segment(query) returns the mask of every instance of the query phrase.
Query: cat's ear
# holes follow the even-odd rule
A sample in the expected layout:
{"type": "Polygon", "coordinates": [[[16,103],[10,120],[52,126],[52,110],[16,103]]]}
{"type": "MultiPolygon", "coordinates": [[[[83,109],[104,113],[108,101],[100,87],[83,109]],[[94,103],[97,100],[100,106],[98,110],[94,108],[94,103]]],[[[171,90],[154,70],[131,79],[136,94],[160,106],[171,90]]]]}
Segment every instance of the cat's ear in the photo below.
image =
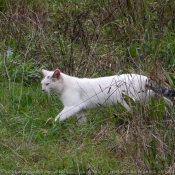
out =
{"type": "Polygon", "coordinates": [[[60,78],[60,70],[56,69],[53,74],[52,77],[58,79],[60,78]]]}
{"type": "Polygon", "coordinates": [[[42,69],[42,74],[43,72],[44,77],[47,76],[50,71],[48,71],[44,69],[42,69]]]}

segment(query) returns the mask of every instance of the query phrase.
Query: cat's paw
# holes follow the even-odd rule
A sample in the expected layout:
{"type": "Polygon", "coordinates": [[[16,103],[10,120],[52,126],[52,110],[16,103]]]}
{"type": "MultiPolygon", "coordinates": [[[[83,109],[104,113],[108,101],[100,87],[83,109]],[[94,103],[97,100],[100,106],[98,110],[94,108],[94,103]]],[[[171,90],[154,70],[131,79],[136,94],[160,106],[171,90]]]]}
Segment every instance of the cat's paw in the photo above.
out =
{"type": "Polygon", "coordinates": [[[55,122],[57,122],[60,118],[58,115],[55,119],[55,122]]]}
{"type": "Polygon", "coordinates": [[[55,123],[56,122],[59,120],[61,122],[65,120],[66,118],[58,115],[55,119],[55,123]]]}

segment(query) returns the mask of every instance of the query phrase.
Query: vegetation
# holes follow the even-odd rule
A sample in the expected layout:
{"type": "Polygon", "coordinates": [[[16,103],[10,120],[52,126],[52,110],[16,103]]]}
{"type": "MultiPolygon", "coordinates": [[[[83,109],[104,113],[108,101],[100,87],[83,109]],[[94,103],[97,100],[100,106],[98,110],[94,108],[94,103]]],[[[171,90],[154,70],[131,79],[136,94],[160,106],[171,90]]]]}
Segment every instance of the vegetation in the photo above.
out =
{"type": "Polygon", "coordinates": [[[58,68],[67,74],[82,77],[94,77],[112,75],[122,73],[137,73],[147,75],[164,86],[171,88],[175,86],[175,13],[175,2],[171,0],[103,0],[99,1],[89,0],[51,0],[17,0],[0,0],[0,7],[0,174],[107,174],[134,173],[140,172],[145,173],[162,173],[166,174],[175,172],[175,113],[174,108],[166,107],[163,102],[153,100],[144,106],[135,103],[126,97],[128,102],[133,105],[134,112],[129,114],[122,107],[118,109],[112,108],[107,109],[101,108],[97,110],[90,111],[88,115],[88,124],[81,126],[77,125],[74,117],[62,123],[54,124],[53,119],[62,110],[62,105],[57,97],[45,95],[40,90],[41,68],[53,69],[58,68]]]}

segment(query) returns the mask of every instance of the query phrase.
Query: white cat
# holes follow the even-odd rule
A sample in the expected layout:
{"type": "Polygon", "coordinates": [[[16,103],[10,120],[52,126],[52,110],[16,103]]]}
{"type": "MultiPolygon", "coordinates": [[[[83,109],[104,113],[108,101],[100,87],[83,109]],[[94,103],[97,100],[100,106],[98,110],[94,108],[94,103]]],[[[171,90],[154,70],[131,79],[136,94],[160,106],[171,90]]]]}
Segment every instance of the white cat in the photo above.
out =
{"type": "MultiPolygon", "coordinates": [[[[169,90],[162,87],[158,85],[147,77],[142,75],[134,74],[126,74],[107,77],[97,78],[80,78],[69,76],[63,73],[57,69],[53,71],[42,70],[44,77],[41,82],[42,86],[42,90],[47,93],[53,93],[60,96],[60,98],[65,108],[59,113],[55,119],[56,122],[58,120],[62,121],[74,115],[76,115],[78,119],[82,122],[86,120],[85,116],[86,114],[86,110],[102,106],[117,106],[118,103],[122,104],[130,112],[130,107],[123,98],[122,93],[128,96],[134,100],[143,103],[147,102],[151,97],[157,98],[161,98],[161,94],[168,96],[175,96],[175,90],[169,90]]],[[[164,97],[164,100],[167,105],[172,105],[172,102],[168,99],[164,97]]]]}

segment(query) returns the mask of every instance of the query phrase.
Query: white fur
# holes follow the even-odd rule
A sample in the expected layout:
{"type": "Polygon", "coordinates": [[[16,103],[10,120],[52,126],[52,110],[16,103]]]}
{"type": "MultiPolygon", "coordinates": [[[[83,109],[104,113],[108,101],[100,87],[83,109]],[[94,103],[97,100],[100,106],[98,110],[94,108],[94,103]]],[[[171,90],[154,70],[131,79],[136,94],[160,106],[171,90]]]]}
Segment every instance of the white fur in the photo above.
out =
{"type": "MultiPolygon", "coordinates": [[[[47,93],[54,93],[60,96],[60,98],[65,108],[59,113],[55,119],[56,122],[58,120],[62,121],[74,115],[76,115],[78,119],[85,121],[86,110],[102,106],[117,106],[118,102],[124,106],[130,112],[130,107],[123,98],[122,95],[123,94],[127,95],[135,101],[140,101],[138,102],[144,103],[150,99],[150,97],[155,97],[156,93],[146,87],[148,84],[149,78],[145,76],[136,74],[126,74],[107,77],[97,78],[91,79],[93,78],[79,78],[66,75],[61,72],[58,78],[53,77],[54,71],[41,70],[44,76],[45,76],[41,82],[42,86],[42,90],[47,93]]],[[[164,99],[167,104],[171,105],[171,101],[165,98],[164,99]]]]}

